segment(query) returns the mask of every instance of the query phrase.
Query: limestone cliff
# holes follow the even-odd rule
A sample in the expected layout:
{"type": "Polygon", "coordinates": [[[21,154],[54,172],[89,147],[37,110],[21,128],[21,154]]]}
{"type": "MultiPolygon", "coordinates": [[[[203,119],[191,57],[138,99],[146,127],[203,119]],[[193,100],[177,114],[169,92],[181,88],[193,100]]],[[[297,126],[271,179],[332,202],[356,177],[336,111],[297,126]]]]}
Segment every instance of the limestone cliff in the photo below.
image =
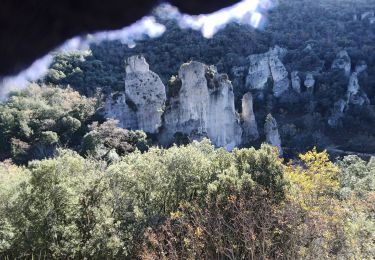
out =
{"type": "Polygon", "coordinates": [[[125,92],[118,98],[114,100],[111,99],[107,100],[106,109],[106,116],[115,118],[119,120],[122,127],[133,129],[139,129],[149,133],[157,133],[162,121],[161,120],[162,112],[166,99],[166,94],[165,87],[157,74],[149,70],[149,66],[143,56],[132,56],[126,60],[125,88],[125,92]]]}
{"type": "Polygon", "coordinates": [[[281,61],[281,57],[285,54],[286,50],[277,46],[273,49],[272,49],[266,53],[250,55],[248,58],[249,63],[249,67],[248,74],[246,78],[246,86],[250,89],[261,90],[267,87],[269,80],[273,83],[272,87],[275,98],[281,96],[290,86],[290,81],[288,78],[288,73],[285,67],[281,61]]]}
{"type": "Polygon", "coordinates": [[[178,132],[188,135],[192,139],[198,139],[202,137],[208,137],[214,145],[224,147],[229,150],[231,150],[240,144],[242,131],[239,122],[239,118],[235,110],[233,90],[230,82],[225,74],[219,74],[214,67],[210,67],[195,61],[181,65],[178,76],[181,81],[181,86],[177,95],[170,100],[164,115],[164,120],[163,129],[160,136],[161,143],[168,144],[172,142],[174,134],[178,132]]]}

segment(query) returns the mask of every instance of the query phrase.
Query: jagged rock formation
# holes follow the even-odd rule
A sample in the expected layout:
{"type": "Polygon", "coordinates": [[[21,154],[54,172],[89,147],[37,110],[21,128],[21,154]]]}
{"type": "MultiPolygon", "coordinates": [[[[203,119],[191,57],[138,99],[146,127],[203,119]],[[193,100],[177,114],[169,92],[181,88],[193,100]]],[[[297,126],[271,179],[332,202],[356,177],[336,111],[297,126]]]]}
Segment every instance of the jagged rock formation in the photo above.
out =
{"type": "Polygon", "coordinates": [[[255,54],[257,55],[252,55],[248,57],[250,66],[249,67],[248,74],[246,80],[246,86],[250,89],[254,89],[259,90],[264,89],[268,80],[271,76],[270,68],[269,63],[269,56],[266,54],[255,54]]]}
{"type": "Polygon", "coordinates": [[[335,70],[342,70],[344,71],[346,76],[348,77],[350,76],[351,68],[351,60],[349,56],[347,51],[343,50],[338,53],[335,60],[333,62],[331,68],[335,70]]]}
{"type": "Polygon", "coordinates": [[[283,154],[281,143],[280,135],[279,135],[277,123],[274,117],[270,114],[268,114],[265,122],[264,129],[266,136],[266,142],[276,147],[277,147],[280,156],[284,155],[283,154]]]}
{"type": "Polygon", "coordinates": [[[250,92],[249,92],[245,94],[244,95],[242,99],[242,112],[241,116],[242,120],[242,124],[241,125],[243,130],[242,141],[243,144],[247,144],[250,142],[259,138],[259,134],[258,132],[257,125],[254,112],[253,109],[253,98],[250,92]]]}
{"type": "Polygon", "coordinates": [[[358,74],[357,72],[353,72],[350,77],[349,79],[348,90],[347,88],[348,95],[354,95],[358,93],[360,87],[358,81],[358,74]]]}
{"type": "Polygon", "coordinates": [[[309,90],[313,90],[315,84],[315,80],[313,74],[311,73],[307,73],[306,76],[304,83],[305,87],[309,90]]]}
{"type": "Polygon", "coordinates": [[[365,104],[365,103],[369,103],[369,100],[366,94],[362,91],[360,91],[360,86],[358,80],[358,74],[357,72],[353,72],[350,77],[347,92],[347,103],[350,104],[359,105],[361,106],[365,104]]]}
{"type": "Polygon", "coordinates": [[[179,91],[176,96],[171,98],[164,114],[164,120],[163,129],[160,136],[160,140],[162,144],[171,144],[174,134],[179,132],[187,135],[192,139],[198,139],[201,137],[208,137],[217,146],[225,147],[227,150],[231,150],[236,146],[240,145],[242,132],[239,122],[239,118],[235,110],[233,90],[230,82],[225,74],[219,74],[214,67],[205,65],[199,62],[194,61],[182,65],[179,71],[178,76],[181,81],[181,86],[179,91]]]}
{"type": "Polygon", "coordinates": [[[257,54],[248,56],[249,63],[249,67],[248,74],[246,78],[246,86],[250,89],[262,90],[267,87],[269,81],[270,79],[273,83],[272,89],[273,87],[274,96],[278,97],[282,95],[290,86],[290,81],[288,78],[288,72],[283,64],[280,59],[285,55],[286,50],[277,46],[264,54],[257,54]]]}
{"type": "Polygon", "coordinates": [[[165,87],[157,74],[149,70],[149,66],[143,56],[132,56],[126,60],[125,93],[113,102],[111,99],[107,100],[106,109],[106,116],[119,119],[121,126],[126,128],[143,130],[149,133],[157,133],[162,121],[161,120],[162,112],[166,99],[165,87]]]}
{"type": "Polygon", "coordinates": [[[302,92],[301,91],[301,80],[298,74],[298,71],[294,71],[291,73],[291,77],[292,89],[298,93],[302,92]]]}
{"type": "Polygon", "coordinates": [[[213,144],[231,150],[241,144],[242,131],[237,113],[234,106],[234,96],[232,86],[226,74],[219,74],[214,66],[208,66],[195,61],[182,65],[179,72],[175,93],[169,98],[167,107],[165,88],[159,77],[149,69],[149,65],[142,56],[133,56],[126,60],[125,90],[123,94],[109,95],[106,101],[105,108],[105,116],[118,119],[122,127],[126,128],[143,130],[149,133],[158,134],[160,143],[167,145],[171,143],[176,133],[186,134],[191,139],[210,138],[213,144]]]}
{"type": "MultiPolygon", "coordinates": [[[[357,105],[361,106],[370,102],[365,92],[360,90],[360,87],[358,79],[358,75],[363,72],[367,69],[367,64],[362,61],[355,66],[355,71],[350,74],[347,90],[346,97],[345,99],[341,99],[334,103],[334,107],[332,110],[332,114],[328,120],[328,124],[332,127],[337,127],[340,121],[344,116],[345,111],[350,104],[357,105]]],[[[349,66],[346,67],[351,67],[351,65],[349,66]]],[[[350,61],[350,56],[349,59],[350,61]]]]}

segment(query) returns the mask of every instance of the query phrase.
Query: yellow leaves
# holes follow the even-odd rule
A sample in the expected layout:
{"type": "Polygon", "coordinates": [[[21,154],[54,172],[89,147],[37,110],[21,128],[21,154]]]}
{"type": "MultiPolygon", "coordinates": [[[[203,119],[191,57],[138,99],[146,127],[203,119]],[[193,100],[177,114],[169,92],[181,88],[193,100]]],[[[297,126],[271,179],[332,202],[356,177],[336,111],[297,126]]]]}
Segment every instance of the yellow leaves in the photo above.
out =
{"type": "MultiPolygon", "coordinates": [[[[329,252],[330,246],[336,238],[338,234],[338,230],[342,229],[345,217],[345,213],[341,203],[337,197],[337,193],[339,189],[339,182],[337,176],[339,170],[337,166],[332,163],[329,159],[329,155],[326,151],[318,152],[315,147],[313,150],[298,156],[302,161],[298,164],[289,163],[286,168],[285,174],[290,186],[286,193],[288,201],[302,209],[304,219],[297,228],[302,236],[309,233],[315,239],[310,242],[314,245],[310,248],[319,248],[325,252],[329,252]]],[[[315,251],[310,251],[306,248],[300,246],[299,254],[302,256],[311,254],[314,255],[315,251]]]]}
{"type": "Polygon", "coordinates": [[[181,217],[183,214],[181,211],[177,211],[175,212],[171,212],[170,215],[171,219],[174,220],[175,220],[181,217]]]}
{"type": "Polygon", "coordinates": [[[195,235],[198,237],[202,236],[203,232],[203,229],[201,227],[197,227],[195,231],[195,235]]]}
{"type": "Polygon", "coordinates": [[[331,176],[331,177],[337,174],[339,170],[337,166],[332,163],[329,159],[329,154],[325,151],[318,153],[316,147],[314,147],[313,150],[308,152],[304,154],[300,154],[299,157],[303,162],[309,171],[310,172],[316,174],[323,174],[326,176],[331,176]]]}
{"type": "Polygon", "coordinates": [[[237,196],[232,194],[232,195],[229,196],[228,199],[229,202],[233,203],[237,200],[237,196]]]}
{"type": "Polygon", "coordinates": [[[190,245],[191,241],[189,238],[184,238],[183,240],[185,245],[188,246],[190,245]]]}
{"type": "Polygon", "coordinates": [[[331,195],[339,189],[339,183],[337,179],[338,167],[336,166],[329,160],[328,153],[325,151],[318,153],[315,147],[313,150],[299,156],[303,164],[302,166],[289,163],[286,170],[286,176],[292,186],[288,194],[300,197],[304,199],[312,198],[316,200],[327,195],[331,195]]]}

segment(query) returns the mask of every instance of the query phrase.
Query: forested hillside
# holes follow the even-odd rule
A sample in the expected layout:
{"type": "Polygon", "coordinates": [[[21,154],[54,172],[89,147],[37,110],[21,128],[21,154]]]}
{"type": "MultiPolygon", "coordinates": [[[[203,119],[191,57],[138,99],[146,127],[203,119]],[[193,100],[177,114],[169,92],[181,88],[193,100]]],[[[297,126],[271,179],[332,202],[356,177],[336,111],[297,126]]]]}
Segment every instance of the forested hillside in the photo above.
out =
{"type": "Polygon", "coordinates": [[[212,38],[206,39],[197,31],[179,28],[177,21],[162,19],[155,10],[156,20],[166,25],[167,30],[161,37],[139,41],[131,48],[117,40],[93,43],[87,51],[56,52],[46,76],[22,90],[12,92],[0,106],[0,259],[375,259],[375,2],[371,0],[280,0],[278,6],[269,12],[265,28],[255,29],[243,24],[230,23],[212,38]]]}
{"type": "Polygon", "coordinates": [[[371,153],[375,152],[375,139],[373,131],[375,124],[375,92],[373,86],[375,82],[375,44],[375,25],[367,18],[362,19],[362,15],[373,9],[372,1],[330,1],[322,0],[318,1],[280,1],[279,5],[269,13],[267,25],[258,31],[246,25],[230,24],[210,39],[205,39],[200,32],[187,29],[181,30],[174,21],[161,20],[167,27],[167,31],[159,38],[138,41],[133,49],[118,41],[103,42],[98,44],[92,44],[89,51],[57,54],[49,72],[44,81],[51,84],[69,85],[84,95],[93,96],[100,88],[103,93],[108,93],[108,88],[115,92],[124,90],[124,60],[133,55],[144,55],[152,70],[158,74],[166,86],[178,71],[179,66],[183,63],[193,60],[215,65],[220,73],[227,73],[233,84],[236,106],[240,113],[242,96],[248,90],[236,73],[240,67],[247,66],[249,55],[265,52],[277,45],[287,49],[283,62],[288,72],[298,71],[302,76],[313,71],[315,84],[313,93],[303,93],[297,96],[293,91],[277,98],[265,93],[263,98],[254,100],[254,109],[258,124],[262,125],[267,114],[271,113],[278,121],[284,146],[289,149],[291,155],[317,146],[322,148],[331,147],[338,147],[344,150],[371,153]],[[349,80],[339,71],[330,69],[337,55],[341,50],[346,50],[351,60],[352,69],[361,64],[367,64],[367,70],[358,76],[360,88],[370,100],[368,105],[351,105],[345,109],[345,115],[333,128],[327,123],[335,112],[336,103],[345,95],[349,80]]]}

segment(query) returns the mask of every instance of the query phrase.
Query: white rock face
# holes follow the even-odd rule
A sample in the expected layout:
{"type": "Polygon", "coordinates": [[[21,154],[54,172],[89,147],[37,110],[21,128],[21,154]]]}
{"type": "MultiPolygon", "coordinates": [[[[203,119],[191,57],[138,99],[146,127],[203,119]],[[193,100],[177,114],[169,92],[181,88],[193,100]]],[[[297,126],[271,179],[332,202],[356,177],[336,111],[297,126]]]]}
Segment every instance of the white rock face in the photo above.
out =
{"type": "Polygon", "coordinates": [[[160,136],[161,143],[168,144],[172,141],[174,133],[180,132],[186,134],[193,139],[197,139],[200,137],[208,137],[214,145],[231,150],[241,143],[242,130],[239,124],[239,118],[235,110],[234,103],[234,98],[232,86],[226,75],[218,74],[213,67],[209,67],[199,62],[194,61],[182,65],[179,71],[179,77],[182,83],[180,90],[177,96],[171,99],[170,103],[165,112],[163,130],[160,136]],[[207,82],[206,75],[208,68],[212,76],[211,83],[207,82]]]}
{"type": "Polygon", "coordinates": [[[292,89],[298,93],[302,92],[301,91],[301,80],[298,74],[298,71],[293,71],[291,74],[292,89]]]}
{"type": "Polygon", "coordinates": [[[361,106],[365,104],[369,104],[369,100],[365,92],[360,90],[360,86],[358,80],[358,74],[357,72],[353,72],[350,77],[347,92],[347,104],[352,104],[361,106]]]}
{"type": "Polygon", "coordinates": [[[126,66],[125,70],[127,74],[136,73],[144,73],[149,72],[149,65],[146,61],[144,57],[139,55],[129,57],[126,61],[126,66]]]}
{"type": "Polygon", "coordinates": [[[290,88],[290,80],[287,78],[285,78],[279,81],[274,82],[273,91],[275,97],[279,97],[286,91],[290,88]]]}
{"type": "Polygon", "coordinates": [[[369,104],[370,102],[365,92],[362,90],[360,88],[358,77],[359,74],[367,69],[366,63],[360,62],[356,67],[355,72],[351,73],[349,80],[347,89],[346,98],[340,100],[335,103],[333,108],[332,113],[328,121],[328,124],[333,127],[336,127],[339,123],[341,118],[343,118],[346,109],[350,104],[357,105],[361,106],[365,104],[369,104]]]}
{"type": "Polygon", "coordinates": [[[246,144],[250,142],[259,138],[259,134],[256,121],[255,116],[253,109],[253,98],[250,92],[249,92],[245,94],[244,95],[242,99],[242,115],[241,113],[242,121],[242,130],[243,128],[242,143],[246,144]]]}
{"type": "Polygon", "coordinates": [[[282,95],[290,86],[290,81],[288,78],[288,73],[285,67],[281,61],[279,57],[285,55],[286,50],[278,47],[278,46],[268,52],[263,54],[257,54],[248,56],[249,64],[249,69],[248,74],[246,78],[246,86],[250,89],[254,89],[261,90],[265,88],[271,78],[273,82],[273,91],[275,96],[278,97],[282,95]]]}
{"type": "Polygon", "coordinates": [[[277,147],[280,156],[282,156],[283,152],[281,146],[281,141],[276,120],[272,116],[271,114],[267,115],[267,116],[264,128],[266,136],[266,142],[272,145],[273,146],[277,147]]]}
{"type": "Polygon", "coordinates": [[[344,70],[346,76],[350,77],[351,67],[351,60],[347,52],[348,51],[343,50],[338,53],[335,60],[333,62],[331,68],[334,69],[340,70],[344,70]]]}
{"type": "Polygon", "coordinates": [[[314,77],[312,73],[307,73],[306,76],[304,83],[305,87],[308,89],[313,89],[314,85],[315,85],[315,81],[314,77]]]}
{"type": "Polygon", "coordinates": [[[132,56],[126,60],[125,95],[123,95],[114,102],[110,100],[107,101],[106,110],[106,115],[117,119],[120,121],[120,125],[126,128],[143,130],[149,133],[157,133],[162,121],[161,118],[163,111],[162,112],[166,99],[166,94],[165,87],[157,74],[149,70],[149,66],[143,56],[132,56]]]}
{"type": "Polygon", "coordinates": [[[268,80],[271,76],[271,73],[269,63],[269,58],[267,54],[258,54],[254,55],[250,55],[248,59],[249,59],[249,69],[248,74],[246,80],[246,86],[251,89],[257,89],[259,90],[264,89],[268,80]]]}
{"type": "Polygon", "coordinates": [[[119,127],[133,129],[138,129],[138,126],[137,119],[135,111],[130,108],[126,102],[125,93],[121,93],[120,95],[115,96],[109,95],[106,100],[104,109],[105,111],[105,117],[117,119],[119,122],[119,127]]]}
{"type": "Polygon", "coordinates": [[[357,94],[360,88],[358,80],[358,74],[357,72],[353,72],[350,77],[349,80],[348,88],[347,89],[348,95],[353,95],[357,94]]]}
{"type": "Polygon", "coordinates": [[[313,49],[311,45],[312,44],[307,44],[307,45],[303,50],[303,52],[309,52],[313,51],[313,49]]]}

